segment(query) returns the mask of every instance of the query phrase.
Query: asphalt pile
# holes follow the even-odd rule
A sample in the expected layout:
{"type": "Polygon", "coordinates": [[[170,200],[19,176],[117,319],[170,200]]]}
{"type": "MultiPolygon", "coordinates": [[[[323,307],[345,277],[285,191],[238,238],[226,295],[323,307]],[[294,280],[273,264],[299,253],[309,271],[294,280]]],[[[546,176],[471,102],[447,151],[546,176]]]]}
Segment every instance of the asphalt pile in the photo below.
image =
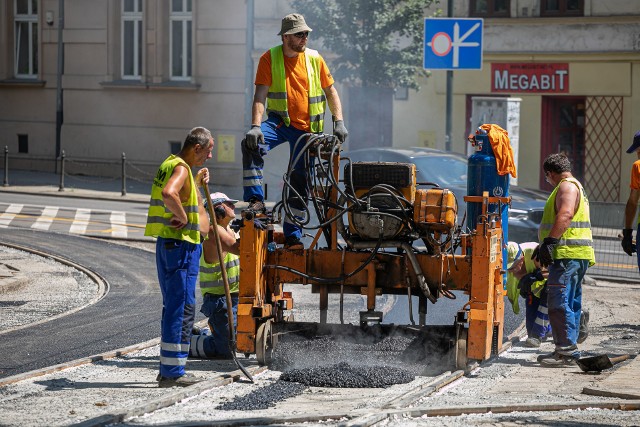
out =
{"type": "Polygon", "coordinates": [[[256,389],[245,395],[237,397],[234,399],[218,405],[217,409],[224,410],[237,410],[244,411],[266,409],[273,406],[277,403],[291,397],[301,394],[308,387],[300,383],[280,381],[276,381],[268,385],[256,389]]]}
{"type": "Polygon", "coordinates": [[[361,388],[384,388],[394,384],[407,383],[413,381],[415,377],[411,372],[405,369],[387,366],[353,366],[346,362],[342,362],[331,366],[324,366],[301,369],[293,369],[281,374],[280,380],[301,383],[309,386],[322,387],[361,388]]]}

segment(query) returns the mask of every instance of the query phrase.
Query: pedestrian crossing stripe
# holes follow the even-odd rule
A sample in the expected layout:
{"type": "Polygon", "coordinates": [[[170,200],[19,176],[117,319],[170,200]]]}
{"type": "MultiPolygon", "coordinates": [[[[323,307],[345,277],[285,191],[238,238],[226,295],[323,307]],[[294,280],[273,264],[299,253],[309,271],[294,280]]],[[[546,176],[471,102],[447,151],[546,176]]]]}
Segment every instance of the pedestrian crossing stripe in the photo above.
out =
{"type": "Polygon", "coordinates": [[[131,238],[140,238],[154,240],[143,235],[146,223],[146,214],[136,213],[129,213],[121,211],[94,210],[85,208],[70,208],[51,206],[44,206],[17,204],[6,204],[0,203],[0,228],[28,228],[39,231],[60,232],[73,234],[126,239],[131,238]]]}

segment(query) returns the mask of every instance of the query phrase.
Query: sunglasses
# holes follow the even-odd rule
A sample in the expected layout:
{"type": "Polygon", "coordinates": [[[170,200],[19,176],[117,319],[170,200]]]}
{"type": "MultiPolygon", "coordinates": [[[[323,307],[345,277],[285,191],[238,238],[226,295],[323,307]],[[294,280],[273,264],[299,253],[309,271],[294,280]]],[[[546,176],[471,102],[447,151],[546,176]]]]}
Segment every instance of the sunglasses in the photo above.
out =
{"type": "Polygon", "coordinates": [[[309,33],[307,30],[306,32],[302,32],[294,33],[293,35],[297,38],[299,39],[306,38],[308,37],[309,33]]]}

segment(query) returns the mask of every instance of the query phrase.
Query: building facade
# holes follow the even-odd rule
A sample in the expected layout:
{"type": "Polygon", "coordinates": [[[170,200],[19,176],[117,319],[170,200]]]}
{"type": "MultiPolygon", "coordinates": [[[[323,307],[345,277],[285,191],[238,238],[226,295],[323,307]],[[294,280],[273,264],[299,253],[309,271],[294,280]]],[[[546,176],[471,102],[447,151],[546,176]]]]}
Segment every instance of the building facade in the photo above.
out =
{"type": "Polygon", "coordinates": [[[149,173],[171,152],[177,152],[190,128],[203,125],[211,130],[217,142],[214,152],[215,170],[214,179],[224,183],[241,182],[239,143],[246,128],[245,117],[248,67],[247,42],[247,2],[234,0],[65,0],[61,12],[59,0],[0,0],[0,145],[9,147],[12,168],[42,170],[53,170],[56,158],[64,151],[68,159],[76,159],[77,169],[84,163],[90,165],[91,172],[110,175],[124,152],[128,162],[142,174],[149,173]],[[62,36],[63,45],[62,96],[57,97],[59,13],[64,17],[62,36]],[[62,126],[57,125],[61,109],[62,126]],[[62,99],[62,108],[58,108],[58,99],[62,99]],[[56,139],[56,128],[62,130],[56,139]]]}
{"type": "MultiPolygon", "coordinates": [[[[62,96],[57,92],[60,0],[0,0],[0,147],[8,146],[12,168],[52,170],[62,149],[67,157],[95,163],[94,171],[109,174],[124,152],[129,163],[150,173],[165,156],[176,151],[190,128],[201,125],[211,129],[217,142],[212,171],[212,181],[229,185],[241,182],[240,142],[248,127],[255,69],[260,54],[281,41],[277,35],[282,16],[293,11],[288,0],[64,0],[62,96]],[[62,117],[58,117],[58,99],[62,99],[62,117]],[[61,118],[60,137],[55,136],[61,118]]],[[[540,163],[548,153],[562,151],[569,155],[579,176],[594,201],[625,201],[628,194],[629,170],[636,156],[624,153],[640,124],[640,3],[623,0],[453,0],[453,17],[480,17],[484,19],[483,64],[481,70],[454,71],[451,150],[467,153],[467,135],[475,129],[474,98],[519,100],[518,145],[518,185],[546,189],[540,163]]],[[[430,77],[421,80],[421,91],[397,89],[393,107],[392,145],[397,147],[426,146],[445,149],[446,71],[433,70],[430,77]]],[[[286,165],[286,157],[272,154],[265,171],[265,180],[278,179],[286,165]]],[[[346,124],[349,128],[349,90],[338,83],[346,124]]],[[[313,36],[308,45],[321,50],[331,67],[331,52],[323,52],[313,36]]],[[[425,17],[436,13],[435,9],[425,11],[425,17]]],[[[437,6],[446,11],[446,1],[437,6]]]]}
{"type": "MultiPolygon", "coordinates": [[[[547,154],[564,151],[572,160],[575,175],[582,180],[591,199],[602,201],[625,201],[629,193],[630,167],[637,156],[625,152],[640,124],[640,2],[583,0],[513,0],[461,1],[455,0],[453,17],[482,17],[484,26],[483,69],[453,71],[452,151],[467,153],[466,137],[479,123],[472,123],[474,97],[519,99],[518,185],[549,190],[541,170],[541,163],[547,154]]],[[[444,131],[446,96],[446,70],[433,70],[431,78],[424,80],[420,92],[409,91],[408,99],[394,102],[394,145],[426,145],[444,149],[444,131]]]]}

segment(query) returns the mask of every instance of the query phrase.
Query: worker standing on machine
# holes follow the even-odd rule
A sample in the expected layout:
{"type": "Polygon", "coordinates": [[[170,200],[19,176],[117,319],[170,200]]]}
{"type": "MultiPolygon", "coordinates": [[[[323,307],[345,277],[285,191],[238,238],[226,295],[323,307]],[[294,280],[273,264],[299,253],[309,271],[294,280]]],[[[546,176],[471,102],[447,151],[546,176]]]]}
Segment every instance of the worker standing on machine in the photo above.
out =
{"type": "MultiPolygon", "coordinates": [[[[248,210],[258,213],[265,212],[264,193],[262,188],[264,156],[272,149],[285,142],[289,141],[291,158],[296,158],[303,143],[295,144],[304,133],[322,133],[324,128],[325,96],[332,114],[334,135],[342,142],[346,140],[348,133],[344,125],[341,102],[327,65],[318,52],[306,47],[307,39],[312,29],[308,27],[302,15],[294,13],[283,17],[280,33],[282,44],[272,48],[261,56],[257,69],[252,110],[252,124],[242,143],[244,201],[249,202],[248,210]],[[265,103],[268,116],[263,123],[262,118],[265,111],[265,103]]],[[[302,219],[305,213],[307,198],[306,183],[307,171],[301,156],[293,168],[290,184],[300,197],[292,197],[288,202],[292,213],[302,219]]],[[[289,249],[303,249],[301,227],[287,217],[284,222],[285,247],[289,249]]]]}
{"type": "Polygon", "coordinates": [[[195,290],[198,273],[198,264],[202,249],[201,244],[201,233],[208,233],[208,220],[201,197],[196,185],[207,185],[209,181],[209,173],[207,168],[200,169],[194,179],[191,167],[202,166],[211,157],[214,141],[210,131],[202,127],[196,127],[189,132],[178,155],[170,155],[160,166],[153,182],[145,236],[157,237],[156,248],[156,262],[163,303],[161,326],[160,361],[160,372],[157,378],[160,387],[188,386],[204,380],[193,375],[185,373],[185,367],[188,356],[195,311],[195,290]]]}
{"type": "MultiPolygon", "coordinates": [[[[210,334],[206,334],[206,328],[198,334],[192,336],[189,356],[203,358],[230,358],[228,314],[225,290],[213,226],[212,224],[207,239],[203,243],[203,251],[200,261],[200,274],[199,279],[200,287],[203,297],[203,304],[200,310],[208,319],[210,334]]],[[[239,200],[230,199],[225,193],[217,192],[210,195],[217,222],[218,233],[222,249],[232,302],[233,320],[235,326],[237,322],[237,313],[240,269],[239,262],[239,240],[231,227],[231,221],[235,219],[235,205],[239,200]]]]}
{"type": "MultiPolygon", "coordinates": [[[[633,242],[633,222],[635,218],[639,200],[640,200],[640,130],[635,135],[631,146],[627,149],[626,153],[631,153],[635,152],[638,158],[633,164],[631,171],[630,192],[625,209],[624,224],[622,246],[624,252],[631,256],[637,252],[636,246],[633,242]]],[[[637,228],[636,239],[640,230],[640,217],[638,217],[636,228],[637,228]]],[[[637,263],[640,270],[640,251],[637,254],[637,263]]]]}
{"type": "Polygon", "coordinates": [[[546,181],[555,187],[546,203],[539,231],[540,244],[531,256],[549,270],[547,286],[549,316],[555,345],[555,352],[539,356],[538,360],[544,367],[559,367],[573,365],[580,355],[577,345],[582,304],[582,280],[588,268],[595,264],[595,259],[590,220],[589,203],[582,185],[571,173],[571,165],[567,156],[561,153],[548,155],[544,162],[543,167],[546,181]]]}

